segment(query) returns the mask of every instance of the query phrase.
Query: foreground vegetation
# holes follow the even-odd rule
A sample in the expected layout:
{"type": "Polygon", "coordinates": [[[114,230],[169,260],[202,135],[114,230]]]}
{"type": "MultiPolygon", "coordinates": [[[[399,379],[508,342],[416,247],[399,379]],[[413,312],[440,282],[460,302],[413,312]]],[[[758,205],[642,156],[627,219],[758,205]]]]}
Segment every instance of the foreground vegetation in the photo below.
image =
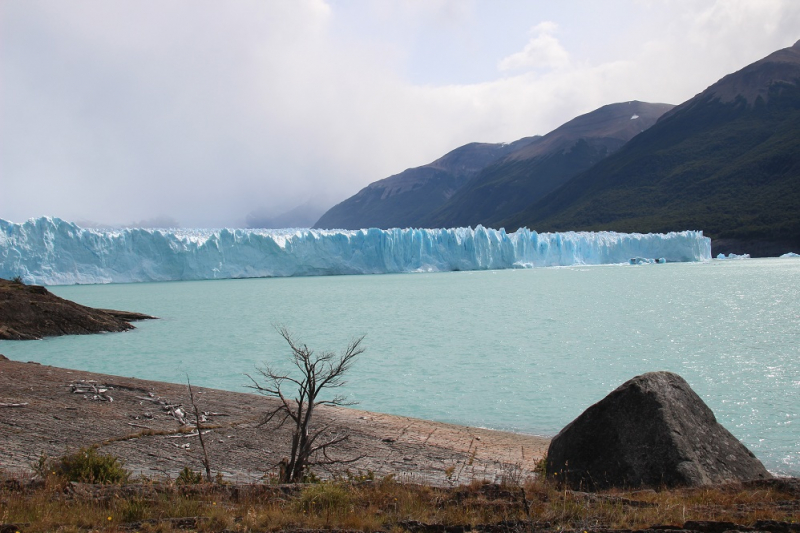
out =
{"type": "Polygon", "coordinates": [[[728,522],[755,529],[777,532],[800,531],[800,496],[797,483],[767,483],[673,490],[613,491],[591,493],[568,491],[551,482],[508,478],[502,485],[476,481],[466,486],[443,488],[397,483],[391,477],[379,480],[370,474],[351,475],[344,479],[302,484],[231,485],[221,481],[203,484],[201,475],[186,469],[177,480],[139,480],[131,482],[116,458],[104,458],[84,449],[72,456],[55,460],[44,458],[35,465],[36,474],[13,476],[0,474],[0,531],[30,532],[127,531],[274,531],[297,530],[406,531],[416,532],[570,530],[644,529],[658,525],[715,533],[738,528],[728,522]],[[69,480],[114,480],[118,483],[95,484],[69,480]]]}

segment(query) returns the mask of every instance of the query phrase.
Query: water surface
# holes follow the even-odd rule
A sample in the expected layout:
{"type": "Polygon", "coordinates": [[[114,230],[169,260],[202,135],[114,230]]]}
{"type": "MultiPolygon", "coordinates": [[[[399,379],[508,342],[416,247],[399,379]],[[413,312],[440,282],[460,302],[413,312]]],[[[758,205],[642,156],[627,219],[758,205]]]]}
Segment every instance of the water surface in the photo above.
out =
{"type": "Polygon", "coordinates": [[[272,324],[284,324],[311,348],[340,350],[351,337],[364,334],[367,349],[350,373],[346,393],[364,409],[456,423],[550,436],[627,379],[647,371],[670,370],[683,376],[729,430],[751,448],[772,472],[800,475],[800,259],[756,259],[639,266],[626,265],[421,274],[260,279],[51,287],[54,293],[86,305],[143,312],[159,316],[162,320],[138,323],[135,332],[54,338],[36,342],[0,341],[0,352],[13,359],[170,382],[185,382],[188,373],[193,384],[242,391],[260,363],[285,364],[289,352],[272,324]]]}

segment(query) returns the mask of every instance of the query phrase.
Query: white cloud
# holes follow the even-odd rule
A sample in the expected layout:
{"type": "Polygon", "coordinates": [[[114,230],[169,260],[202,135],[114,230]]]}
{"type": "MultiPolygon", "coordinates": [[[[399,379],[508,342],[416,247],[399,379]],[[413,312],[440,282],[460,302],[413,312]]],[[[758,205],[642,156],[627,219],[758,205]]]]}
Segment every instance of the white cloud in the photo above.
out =
{"type": "Polygon", "coordinates": [[[393,18],[400,17],[406,21],[416,25],[422,23],[433,21],[443,23],[455,23],[471,16],[475,8],[475,0],[405,0],[401,1],[393,0],[372,0],[365,6],[383,18],[393,18]]]}
{"type": "MultiPolygon", "coordinates": [[[[116,224],[168,215],[184,226],[240,225],[248,212],[264,205],[278,214],[319,195],[338,202],[373,181],[431,161],[459,145],[474,141],[500,142],[546,132],[575,116],[608,103],[633,99],[680,103],[724,75],[800,38],[800,3],[793,0],[650,0],[644,3],[621,0],[576,18],[573,5],[544,14],[520,2],[530,13],[519,34],[537,20],[554,20],[534,26],[524,50],[498,49],[489,64],[490,78],[480,83],[421,84],[408,79],[403,61],[443,61],[442,56],[408,53],[408,35],[425,33],[425,47],[435,48],[442,38],[452,54],[460,50],[451,40],[482,23],[497,3],[425,2],[368,2],[347,13],[338,3],[319,0],[240,1],[235,3],[179,1],[26,0],[0,3],[0,181],[0,217],[17,221],[44,214],[116,224]],[[632,22],[613,31],[619,47],[589,56],[586,49],[596,52],[623,11],[632,22]],[[361,26],[343,26],[346,16],[366,17],[361,26]],[[440,32],[444,24],[459,31],[440,32]],[[379,29],[366,32],[371,21],[379,29]]],[[[517,14],[500,12],[492,32],[505,31],[505,18],[517,14]]],[[[428,71],[445,70],[453,65],[431,62],[428,71]]],[[[476,49],[463,49],[463,63],[468,63],[476,49]]]]}
{"type": "Polygon", "coordinates": [[[559,26],[551,21],[544,21],[531,29],[532,37],[522,51],[510,55],[502,59],[498,64],[498,70],[503,71],[525,69],[548,68],[561,68],[569,65],[569,54],[553,34],[557,32],[559,26]]]}

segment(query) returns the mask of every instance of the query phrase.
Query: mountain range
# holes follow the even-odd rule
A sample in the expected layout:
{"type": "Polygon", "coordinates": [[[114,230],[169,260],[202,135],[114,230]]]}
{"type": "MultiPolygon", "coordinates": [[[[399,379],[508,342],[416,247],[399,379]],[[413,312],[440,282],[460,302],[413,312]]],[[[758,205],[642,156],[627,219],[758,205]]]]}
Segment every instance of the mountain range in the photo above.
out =
{"type": "Polygon", "coordinates": [[[511,231],[523,226],[539,231],[608,230],[631,232],[664,232],[699,228],[712,238],[713,251],[770,255],[800,249],[800,41],[793,46],[776,52],[724,78],[679,106],[633,102],[612,104],[576,118],[544,136],[530,137],[508,144],[470,144],[457,149],[434,162],[376,182],[323,214],[314,227],[354,229],[365,227],[443,227],[484,225],[511,231]]]}
{"type": "Polygon", "coordinates": [[[633,139],[616,153],[575,177],[562,187],[501,222],[509,231],[521,226],[534,227],[542,231],[559,231],[571,229],[661,232],[688,228],[701,229],[711,238],[715,251],[748,252],[755,255],[771,255],[788,251],[800,245],[800,70],[800,46],[799,42],[724,78],[693,98],[665,114],[654,126],[633,139]]]}
{"type": "Polygon", "coordinates": [[[247,228],[263,228],[270,229],[293,228],[298,227],[302,228],[311,226],[325,213],[328,208],[323,206],[322,199],[315,198],[284,212],[276,215],[270,210],[263,208],[252,211],[246,215],[245,219],[247,228]]]}
{"type": "Polygon", "coordinates": [[[592,166],[620,148],[633,137],[652,126],[661,115],[674,106],[667,104],[653,104],[635,101],[608,105],[570,121],[544,136],[539,137],[484,168],[461,188],[446,202],[419,221],[424,227],[451,227],[483,225],[496,228],[510,213],[515,213],[566,183],[570,178],[592,166]]]}
{"type": "Polygon", "coordinates": [[[514,142],[497,144],[471,143],[456,149],[430,164],[406,170],[400,174],[372,183],[350,198],[333,207],[321,217],[314,227],[344,229],[408,227],[435,227],[490,226],[557,188],[570,178],[618,149],[634,136],[653,125],[659,116],[673,107],[667,104],[650,104],[639,101],[608,105],[572,120],[546,135],[523,138],[514,142]]]}

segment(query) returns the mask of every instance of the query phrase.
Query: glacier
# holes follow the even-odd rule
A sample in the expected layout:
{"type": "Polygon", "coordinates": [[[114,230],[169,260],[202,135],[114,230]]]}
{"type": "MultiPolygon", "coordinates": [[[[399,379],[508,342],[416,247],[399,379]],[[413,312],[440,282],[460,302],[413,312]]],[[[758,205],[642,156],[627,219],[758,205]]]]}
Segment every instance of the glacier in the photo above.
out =
{"type": "Polygon", "coordinates": [[[539,233],[524,228],[512,233],[487,228],[326,230],[304,229],[265,230],[251,229],[133,229],[103,230],[87,229],[55,217],[40,217],[19,224],[0,219],[0,277],[8,279],[19,277],[26,283],[49,285],[115,283],[238,278],[456,271],[627,263],[633,258],[663,258],[668,262],[707,261],[711,260],[711,241],[699,231],[687,231],[664,234],[629,234],[610,232],[539,233]]]}

